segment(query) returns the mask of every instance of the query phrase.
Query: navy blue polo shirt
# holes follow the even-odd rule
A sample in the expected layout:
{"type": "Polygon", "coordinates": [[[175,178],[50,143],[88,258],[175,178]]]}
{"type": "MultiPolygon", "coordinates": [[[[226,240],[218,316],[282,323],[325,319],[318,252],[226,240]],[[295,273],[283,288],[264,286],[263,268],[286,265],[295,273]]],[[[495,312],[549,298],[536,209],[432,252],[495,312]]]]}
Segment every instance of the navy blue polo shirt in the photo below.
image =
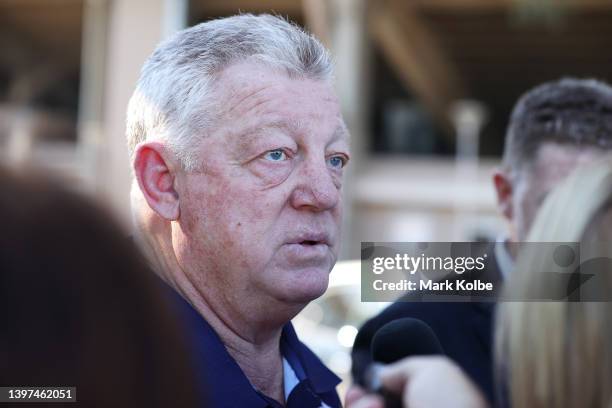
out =
{"type": "MultiPolygon", "coordinates": [[[[198,386],[203,402],[202,407],[277,408],[282,407],[279,403],[256,390],[236,362],[227,351],[220,338],[210,325],[192,306],[173,290],[168,287],[172,303],[176,304],[180,320],[184,323],[189,342],[192,348],[192,360],[195,366],[198,386]]],[[[341,380],[326,367],[313,352],[300,342],[290,321],[283,327],[280,346],[282,355],[291,366],[299,381],[288,397],[286,403],[286,408],[319,408],[322,402],[332,408],[340,408],[341,404],[335,388],[341,380]]]]}

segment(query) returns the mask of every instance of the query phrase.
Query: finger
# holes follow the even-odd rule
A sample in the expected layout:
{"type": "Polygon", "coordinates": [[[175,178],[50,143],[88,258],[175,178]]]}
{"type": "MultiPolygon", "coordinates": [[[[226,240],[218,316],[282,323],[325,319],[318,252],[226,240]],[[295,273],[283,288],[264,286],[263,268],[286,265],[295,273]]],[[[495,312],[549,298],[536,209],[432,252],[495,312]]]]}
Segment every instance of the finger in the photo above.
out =
{"type": "Polygon", "coordinates": [[[353,385],[348,390],[346,394],[345,401],[345,405],[347,406],[352,403],[366,396],[366,391],[361,388],[357,386],[353,385]]]}
{"type": "Polygon", "coordinates": [[[346,408],[384,408],[384,404],[383,400],[379,396],[371,395],[366,395],[357,400],[353,401],[350,405],[347,400],[346,408]]]}
{"type": "Polygon", "coordinates": [[[401,394],[404,389],[406,384],[415,373],[427,366],[439,362],[440,357],[424,356],[418,357],[409,357],[392,364],[386,366],[381,369],[379,373],[381,383],[386,390],[392,392],[401,394]]]}

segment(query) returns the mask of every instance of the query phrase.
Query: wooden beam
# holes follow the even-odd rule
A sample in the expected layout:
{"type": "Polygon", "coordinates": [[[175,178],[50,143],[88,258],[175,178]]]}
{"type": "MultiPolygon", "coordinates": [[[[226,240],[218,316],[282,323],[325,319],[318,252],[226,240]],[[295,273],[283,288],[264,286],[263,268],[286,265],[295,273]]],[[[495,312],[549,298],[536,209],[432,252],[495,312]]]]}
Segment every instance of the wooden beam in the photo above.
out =
{"type": "Polygon", "coordinates": [[[465,96],[465,87],[455,67],[439,44],[434,34],[423,20],[412,7],[401,7],[396,2],[388,1],[380,1],[370,12],[370,18],[369,25],[373,38],[405,86],[416,94],[424,104],[426,108],[435,118],[441,122],[446,130],[451,130],[449,118],[449,109],[452,102],[465,96]]]}
{"type": "Polygon", "coordinates": [[[79,7],[83,5],[84,0],[0,0],[0,8],[8,8],[8,7],[16,9],[29,8],[29,9],[36,8],[43,8],[59,6],[75,6],[79,7]]]}
{"type": "Polygon", "coordinates": [[[328,0],[302,0],[302,7],[306,28],[328,48],[330,48],[330,27],[329,4],[328,0]]]}
{"type": "MultiPolygon", "coordinates": [[[[507,11],[519,7],[524,3],[538,0],[407,0],[407,2],[420,10],[436,12],[450,12],[457,13],[466,12],[507,11]]],[[[565,10],[577,11],[600,10],[612,10],[612,1],[608,0],[555,0],[552,5],[557,5],[565,10]]]]}
{"type": "Polygon", "coordinates": [[[240,12],[261,13],[276,13],[282,15],[299,16],[303,12],[302,7],[301,0],[192,0],[191,8],[195,12],[196,16],[222,16],[236,14],[240,12]]]}

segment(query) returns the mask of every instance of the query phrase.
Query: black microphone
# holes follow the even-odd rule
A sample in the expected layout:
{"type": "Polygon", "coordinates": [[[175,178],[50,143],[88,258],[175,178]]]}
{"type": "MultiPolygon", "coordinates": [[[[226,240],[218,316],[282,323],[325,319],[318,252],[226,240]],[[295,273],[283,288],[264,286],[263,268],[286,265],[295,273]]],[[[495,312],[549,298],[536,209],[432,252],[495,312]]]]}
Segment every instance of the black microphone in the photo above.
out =
{"type": "Polygon", "coordinates": [[[377,373],[377,363],[389,364],[410,356],[431,355],[437,355],[444,354],[443,348],[431,327],[422,321],[414,318],[401,318],[388,323],[376,332],[372,340],[371,351],[372,357],[375,363],[370,366],[365,376],[366,388],[383,396],[386,408],[398,408],[402,407],[401,397],[386,391],[380,383],[377,373]]]}
{"type": "Polygon", "coordinates": [[[386,364],[392,363],[400,360],[406,357],[422,355],[437,355],[444,354],[443,348],[431,327],[419,319],[411,318],[401,318],[390,322],[377,331],[373,338],[371,348],[372,357],[374,361],[386,364]]]}

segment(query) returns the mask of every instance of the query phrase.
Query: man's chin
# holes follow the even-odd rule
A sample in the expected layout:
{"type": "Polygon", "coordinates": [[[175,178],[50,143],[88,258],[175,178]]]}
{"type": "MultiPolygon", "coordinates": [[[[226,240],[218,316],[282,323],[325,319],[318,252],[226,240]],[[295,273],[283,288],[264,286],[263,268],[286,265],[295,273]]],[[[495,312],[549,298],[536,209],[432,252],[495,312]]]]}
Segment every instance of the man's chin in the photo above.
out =
{"type": "Polygon", "coordinates": [[[317,269],[310,271],[304,271],[300,272],[295,276],[283,284],[277,286],[277,290],[282,290],[281,298],[288,303],[306,304],[318,298],[324,294],[327,289],[329,280],[329,273],[323,270],[317,269]]]}
{"type": "Polygon", "coordinates": [[[303,290],[297,291],[293,293],[289,296],[288,300],[294,303],[300,303],[305,305],[314,300],[322,296],[326,292],[327,287],[322,289],[314,288],[310,290],[303,290]]]}

